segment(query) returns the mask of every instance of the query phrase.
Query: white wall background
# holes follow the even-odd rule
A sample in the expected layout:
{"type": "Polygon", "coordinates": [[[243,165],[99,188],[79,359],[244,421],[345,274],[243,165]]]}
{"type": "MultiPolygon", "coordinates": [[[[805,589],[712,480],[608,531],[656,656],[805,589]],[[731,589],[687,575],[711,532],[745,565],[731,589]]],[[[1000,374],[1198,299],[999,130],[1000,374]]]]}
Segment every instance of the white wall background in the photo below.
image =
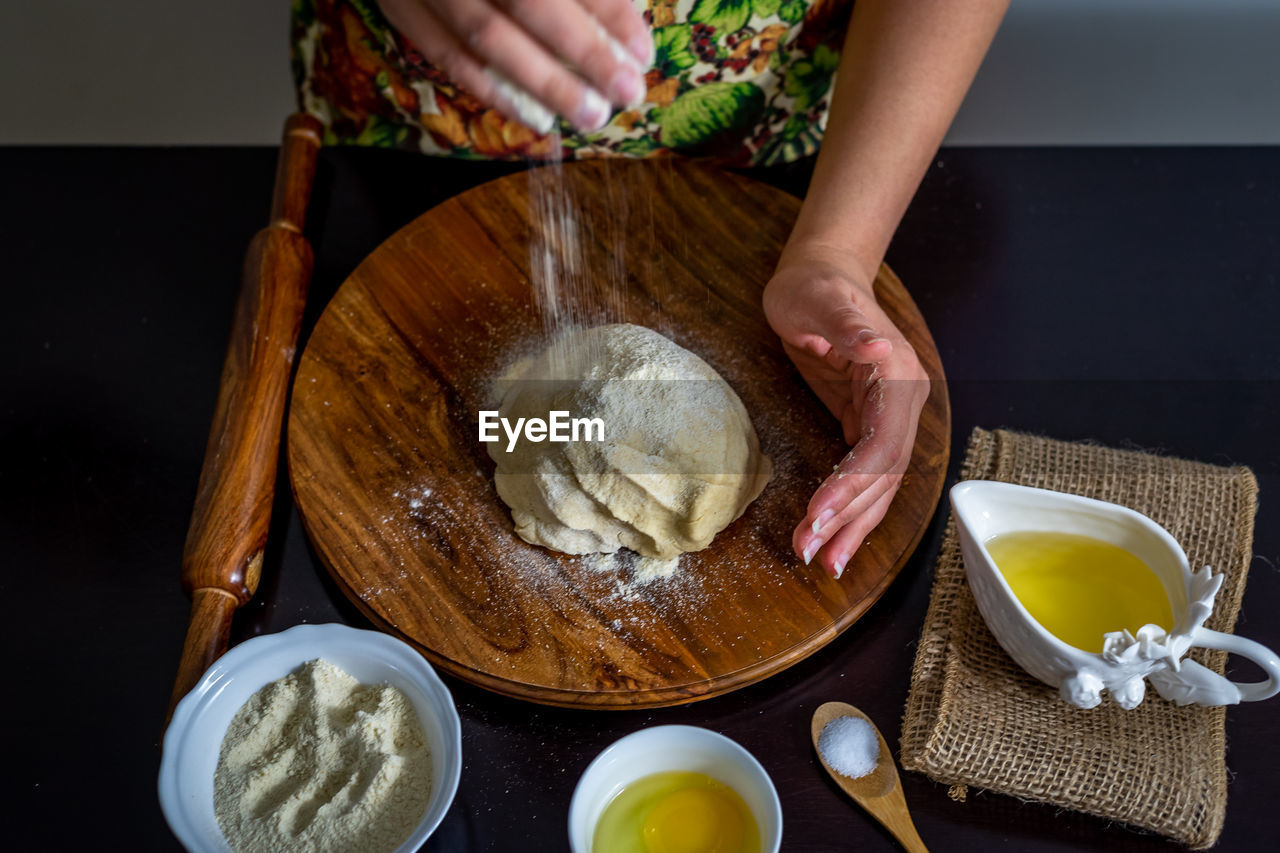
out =
{"type": "MultiPolygon", "coordinates": [[[[1014,0],[1011,10],[948,139],[960,144],[1280,144],[1280,0],[1014,0]]],[[[284,116],[294,108],[287,50],[288,1],[282,0],[3,0],[0,4],[0,144],[275,144],[284,116]]]]}

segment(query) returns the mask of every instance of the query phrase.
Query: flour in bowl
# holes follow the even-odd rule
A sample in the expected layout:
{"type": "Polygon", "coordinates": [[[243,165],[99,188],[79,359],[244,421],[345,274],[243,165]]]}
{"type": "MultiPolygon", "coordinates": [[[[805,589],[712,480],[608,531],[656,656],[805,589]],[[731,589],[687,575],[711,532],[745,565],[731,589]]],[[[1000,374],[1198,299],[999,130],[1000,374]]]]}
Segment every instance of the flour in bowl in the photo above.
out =
{"type": "Polygon", "coordinates": [[[215,815],[228,842],[235,851],[331,851],[359,849],[366,853],[394,850],[408,837],[425,813],[431,789],[431,754],[422,726],[407,695],[391,685],[364,685],[327,661],[313,659],[293,673],[260,689],[237,711],[224,738],[215,777],[215,815]]]}

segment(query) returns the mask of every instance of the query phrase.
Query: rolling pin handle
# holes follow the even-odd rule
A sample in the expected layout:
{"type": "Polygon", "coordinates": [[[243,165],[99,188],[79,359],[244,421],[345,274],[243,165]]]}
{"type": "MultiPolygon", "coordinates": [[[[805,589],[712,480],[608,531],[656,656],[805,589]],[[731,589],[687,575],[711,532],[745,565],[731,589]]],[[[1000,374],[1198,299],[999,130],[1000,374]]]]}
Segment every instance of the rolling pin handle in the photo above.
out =
{"type": "Polygon", "coordinates": [[[227,647],[234,610],[251,599],[257,587],[270,520],[283,415],[313,262],[311,248],[302,232],[321,141],[321,124],[313,117],[295,113],[286,123],[278,159],[269,223],[250,243],[212,426],[183,557],[182,583],[192,597],[190,621],[168,714],[227,647]]]}
{"type": "Polygon", "coordinates": [[[322,137],[322,126],[318,120],[306,114],[293,114],[286,122],[277,169],[269,221],[272,227],[282,227],[300,234],[304,228],[311,186],[322,137]]]}
{"type": "Polygon", "coordinates": [[[170,702],[166,724],[179,700],[195,686],[212,663],[224,653],[227,647],[233,613],[239,605],[239,600],[229,592],[213,587],[203,587],[193,591],[189,625],[186,633],[181,659],[170,702]]]}

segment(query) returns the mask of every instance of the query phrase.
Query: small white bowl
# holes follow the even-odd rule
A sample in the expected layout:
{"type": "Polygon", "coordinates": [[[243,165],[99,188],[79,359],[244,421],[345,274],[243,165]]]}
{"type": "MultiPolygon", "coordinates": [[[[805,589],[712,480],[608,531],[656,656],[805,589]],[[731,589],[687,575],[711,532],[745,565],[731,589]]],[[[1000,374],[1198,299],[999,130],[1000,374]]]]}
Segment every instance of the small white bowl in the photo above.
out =
{"type": "Polygon", "coordinates": [[[234,714],[261,687],[289,674],[306,662],[321,657],[365,684],[387,683],[400,689],[408,696],[423,726],[432,753],[432,789],[424,817],[396,853],[416,851],[441,822],[456,793],[462,766],[460,720],[448,689],[425,659],[410,646],[386,634],[337,624],[300,625],[279,633],[256,637],[236,646],[215,662],[198,685],[178,703],[164,738],[158,795],[167,823],[183,845],[193,853],[231,852],[214,813],[214,777],[223,739],[234,714]]]}
{"type": "Polygon", "coordinates": [[[683,771],[703,773],[733,788],[749,807],[759,827],[762,853],[778,853],[782,835],[782,816],[779,798],[770,777],[754,756],[734,741],[712,730],[682,725],[665,725],[640,730],[618,740],[598,755],[582,775],[572,796],[569,814],[569,835],[572,853],[592,853],[592,836],[605,808],[624,787],[644,777],[660,772],[683,771]]]}

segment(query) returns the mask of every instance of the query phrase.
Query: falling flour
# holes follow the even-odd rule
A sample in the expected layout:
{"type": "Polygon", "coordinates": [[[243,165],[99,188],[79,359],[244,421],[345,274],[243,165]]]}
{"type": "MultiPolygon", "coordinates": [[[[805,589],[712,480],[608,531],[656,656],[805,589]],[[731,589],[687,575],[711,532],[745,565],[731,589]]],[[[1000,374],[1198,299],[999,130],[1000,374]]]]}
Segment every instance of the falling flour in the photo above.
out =
{"type": "Polygon", "coordinates": [[[859,717],[841,716],[828,723],[819,735],[818,749],[824,761],[840,774],[853,778],[860,778],[873,772],[878,764],[880,747],[877,732],[870,723],[859,717]]]}
{"type": "Polygon", "coordinates": [[[424,731],[407,695],[391,685],[365,685],[326,661],[313,659],[293,673],[260,689],[237,711],[224,738],[215,777],[215,814],[229,844],[235,851],[394,851],[409,835],[424,815],[431,790],[431,755],[424,731]]]}

